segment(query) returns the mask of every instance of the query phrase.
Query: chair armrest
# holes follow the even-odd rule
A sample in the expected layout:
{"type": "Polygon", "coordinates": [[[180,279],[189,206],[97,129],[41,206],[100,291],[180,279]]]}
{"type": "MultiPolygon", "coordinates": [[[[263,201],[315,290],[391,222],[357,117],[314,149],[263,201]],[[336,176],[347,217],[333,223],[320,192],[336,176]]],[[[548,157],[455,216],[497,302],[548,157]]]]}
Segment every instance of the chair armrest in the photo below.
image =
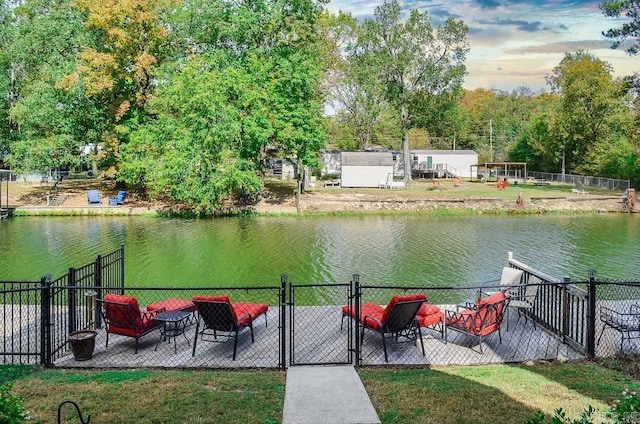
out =
{"type": "Polygon", "coordinates": [[[366,327],[367,325],[366,323],[368,319],[372,321],[377,322],[380,328],[383,326],[381,321],[375,317],[374,317],[370,315],[365,315],[362,320],[362,325],[366,327]]]}
{"type": "Polygon", "coordinates": [[[252,317],[250,313],[248,312],[239,317],[237,317],[237,322],[239,326],[246,318],[248,318],[247,323],[251,323],[252,321],[252,317]]]}
{"type": "Polygon", "coordinates": [[[150,321],[154,319],[155,317],[161,313],[166,311],[166,307],[161,307],[157,309],[152,311],[141,311],[141,317],[144,323],[145,322],[150,321]]]}
{"type": "MultiPolygon", "coordinates": [[[[477,308],[477,304],[470,302],[466,302],[463,304],[457,304],[456,307],[456,311],[454,312],[459,312],[462,310],[471,310],[475,311],[477,308]]],[[[455,311],[450,311],[453,312],[455,311]]]]}

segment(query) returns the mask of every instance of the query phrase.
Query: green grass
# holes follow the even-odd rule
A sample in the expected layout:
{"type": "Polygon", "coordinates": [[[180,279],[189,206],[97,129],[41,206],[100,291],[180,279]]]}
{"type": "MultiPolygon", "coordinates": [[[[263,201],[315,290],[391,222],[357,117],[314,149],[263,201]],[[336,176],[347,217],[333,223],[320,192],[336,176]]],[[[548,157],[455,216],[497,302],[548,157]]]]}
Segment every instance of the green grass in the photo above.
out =
{"type": "Polygon", "coordinates": [[[632,378],[621,372],[605,368],[593,363],[586,362],[571,364],[538,364],[530,367],[524,366],[496,365],[465,367],[452,367],[424,370],[363,370],[360,374],[382,423],[523,423],[532,417],[537,410],[548,416],[553,416],[555,409],[562,407],[569,417],[576,417],[591,404],[596,409],[598,416],[604,418],[605,413],[614,400],[620,397],[622,390],[634,383],[632,378]]]}
{"type": "MultiPolygon", "coordinates": [[[[604,421],[604,413],[626,387],[638,387],[638,380],[626,372],[638,370],[638,358],[627,358],[623,361],[613,361],[614,367],[610,368],[591,362],[561,364],[539,363],[533,366],[515,365],[455,366],[430,369],[361,369],[360,375],[382,423],[523,423],[532,418],[536,411],[541,411],[549,417],[561,406],[569,417],[577,417],[589,404],[597,409],[598,422],[604,421]]],[[[0,368],[0,383],[9,381],[14,383],[12,392],[23,397],[27,409],[34,422],[55,422],[58,405],[66,399],[79,403],[84,415],[91,414],[91,422],[144,423],[278,423],[282,420],[285,386],[285,374],[277,371],[253,370],[212,371],[208,370],[42,370],[38,367],[5,365],[0,368]]],[[[65,424],[78,422],[71,409],[64,408],[65,424]]]]}

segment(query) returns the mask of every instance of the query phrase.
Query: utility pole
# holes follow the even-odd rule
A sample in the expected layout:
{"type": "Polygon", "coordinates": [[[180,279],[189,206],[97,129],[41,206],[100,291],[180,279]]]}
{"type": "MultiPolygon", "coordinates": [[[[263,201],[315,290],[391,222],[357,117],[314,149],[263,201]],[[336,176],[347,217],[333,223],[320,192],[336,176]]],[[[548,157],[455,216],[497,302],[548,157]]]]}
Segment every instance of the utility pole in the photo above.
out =
{"type": "Polygon", "coordinates": [[[492,122],[491,118],[489,122],[490,136],[490,162],[493,162],[493,157],[492,140],[493,130],[492,126],[492,122]]]}

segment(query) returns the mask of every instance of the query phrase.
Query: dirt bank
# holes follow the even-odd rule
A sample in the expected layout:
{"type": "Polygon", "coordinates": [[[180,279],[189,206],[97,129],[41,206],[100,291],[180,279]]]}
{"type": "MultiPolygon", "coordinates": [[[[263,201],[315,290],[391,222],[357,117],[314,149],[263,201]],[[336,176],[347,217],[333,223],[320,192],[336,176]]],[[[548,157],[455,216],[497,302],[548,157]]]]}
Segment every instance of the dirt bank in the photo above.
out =
{"type": "MultiPolygon", "coordinates": [[[[268,184],[261,201],[245,209],[262,214],[326,213],[347,212],[351,213],[364,212],[370,213],[395,211],[404,212],[455,210],[466,210],[473,214],[496,213],[510,213],[537,214],[551,212],[578,213],[601,213],[624,212],[619,194],[611,193],[599,193],[577,196],[565,189],[552,191],[532,191],[523,196],[523,205],[517,205],[515,199],[521,192],[488,191],[486,187],[470,185],[462,190],[452,189],[439,191],[429,190],[428,184],[415,184],[409,190],[361,189],[319,189],[307,191],[296,200],[294,183],[286,182],[268,184]]],[[[126,205],[117,207],[108,207],[108,198],[118,192],[114,182],[95,180],[65,181],[54,191],[51,186],[12,182],[9,188],[9,204],[20,213],[31,215],[50,215],[58,213],[68,215],[141,215],[167,211],[170,207],[166,203],[148,200],[134,191],[128,191],[126,205]],[[87,193],[88,189],[97,189],[102,197],[102,205],[89,207],[87,203],[87,193]],[[54,194],[62,195],[63,199],[60,205],[49,205],[54,194]]]]}

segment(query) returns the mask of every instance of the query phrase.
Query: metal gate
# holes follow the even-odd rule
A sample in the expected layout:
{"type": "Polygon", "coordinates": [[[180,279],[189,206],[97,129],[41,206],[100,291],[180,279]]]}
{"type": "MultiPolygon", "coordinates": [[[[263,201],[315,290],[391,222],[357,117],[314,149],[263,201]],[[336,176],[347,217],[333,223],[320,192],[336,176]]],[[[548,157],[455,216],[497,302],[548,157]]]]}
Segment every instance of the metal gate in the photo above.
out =
{"type": "Polygon", "coordinates": [[[334,284],[289,285],[289,365],[308,365],[353,364],[353,336],[354,326],[352,320],[342,316],[342,305],[353,306],[352,283],[334,284]]]}

